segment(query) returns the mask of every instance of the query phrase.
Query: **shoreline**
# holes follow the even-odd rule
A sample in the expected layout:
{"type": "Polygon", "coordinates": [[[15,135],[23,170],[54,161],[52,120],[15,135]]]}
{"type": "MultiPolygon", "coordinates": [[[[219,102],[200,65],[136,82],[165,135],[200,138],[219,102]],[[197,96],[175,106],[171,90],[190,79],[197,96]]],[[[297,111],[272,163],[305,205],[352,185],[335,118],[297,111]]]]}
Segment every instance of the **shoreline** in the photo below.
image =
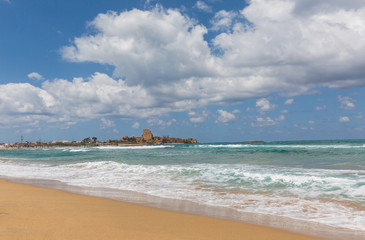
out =
{"type": "MultiPolygon", "coordinates": [[[[219,219],[223,221],[236,222],[252,225],[262,228],[267,228],[308,237],[308,239],[349,239],[358,240],[363,239],[364,233],[331,227],[321,224],[317,224],[299,220],[294,220],[289,218],[252,213],[244,213],[229,209],[199,204],[187,201],[170,199],[165,199],[145,194],[127,191],[123,191],[111,189],[71,186],[58,181],[35,179],[25,179],[0,176],[0,182],[5,181],[36,186],[50,190],[60,190],[66,193],[101,198],[107,200],[115,200],[121,203],[128,203],[143,207],[151,208],[162,211],[168,211],[173,213],[184,214],[203,217],[211,219],[219,219]]],[[[262,239],[260,238],[251,238],[254,239],[262,239]]]]}
{"type": "Polygon", "coordinates": [[[5,240],[16,239],[132,239],[140,240],[145,239],[205,239],[209,240],[220,239],[242,239],[243,235],[247,239],[265,239],[269,236],[273,239],[319,240],[320,238],[306,236],[277,229],[239,222],[163,210],[109,199],[76,194],[53,189],[42,188],[31,185],[10,182],[6,180],[0,180],[0,191],[5,194],[0,195],[0,238],[5,240]]]}
{"type": "Polygon", "coordinates": [[[173,143],[153,144],[143,144],[123,143],[115,144],[103,143],[96,143],[98,144],[81,145],[83,144],[77,145],[52,145],[32,146],[19,146],[21,147],[15,146],[9,146],[11,147],[6,146],[0,147],[0,150],[16,150],[29,149],[58,148],[68,148],[66,147],[74,148],[91,147],[116,146],[114,147],[123,146],[155,146],[174,145],[182,145],[197,144],[201,144],[199,143],[173,143]]]}

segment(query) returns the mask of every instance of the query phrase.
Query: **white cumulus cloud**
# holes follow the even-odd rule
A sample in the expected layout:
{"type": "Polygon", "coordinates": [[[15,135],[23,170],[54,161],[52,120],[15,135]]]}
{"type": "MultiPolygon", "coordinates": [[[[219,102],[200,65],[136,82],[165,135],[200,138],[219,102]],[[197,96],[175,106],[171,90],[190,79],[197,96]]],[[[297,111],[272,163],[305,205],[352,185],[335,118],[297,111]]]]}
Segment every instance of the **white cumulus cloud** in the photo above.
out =
{"type": "Polygon", "coordinates": [[[190,122],[195,123],[200,123],[205,122],[208,116],[208,112],[206,111],[199,112],[189,111],[188,115],[189,117],[190,122]]]}
{"type": "Polygon", "coordinates": [[[56,101],[53,96],[46,91],[33,86],[27,83],[11,83],[4,85],[0,85],[0,111],[2,120],[0,124],[15,124],[20,123],[27,124],[31,124],[39,120],[52,119],[56,113],[56,109],[55,107],[56,101]]]}
{"type": "Polygon", "coordinates": [[[256,107],[257,107],[260,109],[258,110],[263,112],[275,109],[277,106],[275,104],[271,104],[270,101],[265,98],[262,98],[256,101],[256,107]]]}
{"type": "MultiPolygon", "coordinates": [[[[97,15],[89,24],[91,31],[73,39],[69,45],[62,48],[61,53],[63,58],[73,62],[90,62],[111,65],[114,70],[112,77],[102,73],[96,73],[89,78],[59,79],[44,82],[40,88],[27,84],[0,84],[0,111],[3,124],[14,122],[28,124],[38,121],[58,122],[72,124],[79,121],[112,116],[158,119],[159,116],[173,112],[196,111],[210,105],[238,103],[248,99],[259,99],[256,104],[262,114],[277,107],[264,97],[271,93],[285,94],[292,96],[312,92],[315,87],[342,88],[365,87],[365,41],[358,41],[365,38],[365,2],[352,0],[345,1],[335,0],[314,1],[290,0],[251,0],[245,8],[235,12],[218,12],[214,21],[216,25],[227,29],[223,32],[219,32],[206,38],[209,28],[177,9],[166,9],[160,6],[145,10],[134,9],[117,12],[111,11],[97,15]]],[[[341,108],[352,109],[356,107],[353,99],[342,96],[338,98],[341,108]]],[[[278,121],[261,116],[255,123],[270,125],[278,121]]],[[[31,73],[28,77],[40,80],[41,74],[31,73]]],[[[203,121],[202,116],[191,117],[193,122],[203,121]]],[[[325,106],[318,106],[316,110],[323,110],[325,106]]]]}
{"type": "Polygon", "coordinates": [[[150,126],[157,126],[163,129],[167,127],[169,127],[173,124],[177,122],[177,120],[173,118],[173,119],[167,121],[157,118],[153,118],[148,120],[147,121],[150,126]]]}
{"type": "Polygon", "coordinates": [[[239,12],[217,12],[215,17],[217,25],[222,20],[222,25],[230,30],[219,34],[210,41],[205,40],[204,35],[208,33],[208,28],[176,9],[166,9],[159,7],[144,11],[136,9],[128,11],[99,14],[89,25],[95,30],[94,34],[84,35],[74,39],[72,44],[62,49],[63,58],[80,63],[88,61],[115,66],[114,76],[124,77],[127,84],[133,86],[138,85],[147,89],[151,95],[161,97],[160,104],[168,102],[176,105],[177,109],[188,109],[214,104],[235,102],[264,96],[273,92],[286,92],[295,95],[306,93],[319,86],[336,88],[364,86],[363,75],[365,74],[364,63],[365,42],[356,40],[365,38],[365,3],[345,5],[338,1],[331,3],[327,2],[331,7],[325,7],[321,4],[317,4],[323,11],[303,5],[302,1],[290,0],[252,0],[248,6],[239,12]],[[211,53],[216,49],[222,54],[216,55],[211,53]]]}
{"type": "Polygon", "coordinates": [[[346,116],[343,116],[339,118],[339,122],[343,123],[351,121],[350,120],[350,118],[346,116]]]}
{"type": "Polygon", "coordinates": [[[232,113],[219,109],[221,110],[217,110],[217,111],[219,115],[218,119],[217,117],[217,122],[226,123],[228,123],[234,121],[236,118],[236,116],[232,113]]]}
{"type": "Polygon", "coordinates": [[[105,118],[101,118],[100,129],[112,128],[115,127],[115,122],[111,120],[109,120],[105,118]]]}
{"type": "Polygon", "coordinates": [[[203,36],[207,33],[207,29],[201,25],[196,25],[194,21],[183,15],[177,10],[170,9],[166,10],[161,7],[157,7],[149,11],[144,11],[136,9],[119,13],[113,12],[109,12],[105,14],[100,14],[89,24],[99,33],[91,35],[75,38],[73,46],[64,47],[62,51],[63,57],[71,61],[80,62],[89,61],[116,66],[114,74],[121,77],[126,76],[126,81],[130,84],[157,85],[168,82],[171,83],[187,78],[211,75],[210,71],[214,65],[214,61],[211,56],[209,47],[203,36]]]}
{"type": "Polygon", "coordinates": [[[294,103],[294,99],[287,99],[284,103],[284,105],[290,105],[294,103]]]}
{"type": "Polygon", "coordinates": [[[30,73],[26,76],[30,79],[35,80],[41,80],[45,78],[40,74],[36,72],[31,72],[33,73],[30,73]]]}
{"type": "Polygon", "coordinates": [[[278,122],[274,120],[269,117],[256,117],[256,121],[251,123],[251,126],[255,127],[259,127],[270,126],[278,124],[278,122]]]}
{"type": "Polygon", "coordinates": [[[176,111],[176,104],[167,103],[164,105],[156,104],[156,98],[150,95],[146,90],[139,86],[128,86],[124,80],[116,80],[105,74],[100,73],[96,73],[87,79],[79,78],[75,78],[71,81],[63,79],[56,79],[52,81],[46,81],[42,83],[42,87],[36,87],[26,83],[13,83],[0,85],[0,109],[2,120],[1,125],[11,124],[15,126],[15,123],[29,124],[35,121],[42,120],[52,123],[62,123],[68,125],[80,121],[101,118],[101,128],[112,126],[110,121],[106,118],[110,116],[145,118],[157,116],[171,112],[176,111]]]}
{"type": "Polygon", "coordinates": [[[211,21],[212,26],[212,30],[218,31],[219,30],[230,30],[233,23],[234,17],[235,19],[238,15],[237,13],[233,11],[228,11],[222,10],[218,12],[217,12],[214,17],[211,21]]]}
{"type": "Polygon", "coordinates": [[[202,11],[207,12],[212,12],[212,7],[205,3],[204,1],[198,0],[194,6],[196,8],[202,11]]]}
{"type": "Polygon", "coordinates": [[[352,98],[345,96],[344,97],[340,95],[337,98],[337,99],[340,103],[340,108],[345,109],[347,110],[352,109],[356,107],[354,103],[354,100],[352,98]]]}
{"type": "MultiPolygon", "coordinates": [[[[248,20],[250,24],[244,23],[236,23],[231,34],[224,33],[217,36],[213,42],[217,48],[224,50],[224,54],[222,58],[224,65],[231,68],[233,72],[249,73],[252,77],[254,69],[256,74],[263,82],[274,84],[280,88],[288,90],[292,89],[300,92],[304,92],[315,86],[325,86],[334,88],[364,86],[363,78],[365,71],[362,67],[365,62],[364,54],[365,48],[365,42],[356,41],[365,37],[365,1],[359,1],[355,4],[346,4],[342,1],[326,1],[326,7],[319,3],[313,4],[319,8],[314,8],[298,0],[252,0],[249,5],[240,12],[242,16],[248,20]]],[[[270,86],[273,90],[278,88],[270,86]]]]}

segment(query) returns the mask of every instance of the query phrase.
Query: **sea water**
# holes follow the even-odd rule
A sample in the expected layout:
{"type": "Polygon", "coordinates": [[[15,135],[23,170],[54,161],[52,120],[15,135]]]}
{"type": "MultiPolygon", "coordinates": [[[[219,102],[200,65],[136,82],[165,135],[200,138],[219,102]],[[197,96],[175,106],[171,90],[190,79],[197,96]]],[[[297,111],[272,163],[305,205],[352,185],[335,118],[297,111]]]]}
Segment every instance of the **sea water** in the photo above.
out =
{"type": "Polygon", "coordinates": [[[306,141],[247,143],[218,143],[183,145],[119,146],[49,148],[32,149],[0,150],[0,175],[7,177],[14,177],[26,179],[39,179],[56,180],[73,186],[92,187],[136,192],[158,197],[187,201],[209,206],[222,207],[244,213],[262,214],[312,222],[361,232],[365,231],[365,140],[348,140],[344,141],[306,141]]]}

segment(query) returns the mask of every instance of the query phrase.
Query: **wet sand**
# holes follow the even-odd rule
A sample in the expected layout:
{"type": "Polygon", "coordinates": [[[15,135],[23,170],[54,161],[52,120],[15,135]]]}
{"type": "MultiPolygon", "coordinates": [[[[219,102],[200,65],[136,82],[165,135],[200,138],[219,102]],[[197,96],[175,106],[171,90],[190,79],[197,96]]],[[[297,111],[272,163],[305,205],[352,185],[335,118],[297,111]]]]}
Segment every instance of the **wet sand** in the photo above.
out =
{"type": "Polygon", "coordinates": [[[171,240],[178,239],[205,239],[209,240],[222,239],[279,239],[283,240],[288,239],[305,240],[321,238],[312,237],[271,228],[240,222],[169,211],[114,200],[71,193],[53,189],[42,188],[30,185],[9,182],[5,180],[0,180],[0,239],[4,240],[29,239],[81,239],[136,239],[140,240],[167,239],[171,240]]]}

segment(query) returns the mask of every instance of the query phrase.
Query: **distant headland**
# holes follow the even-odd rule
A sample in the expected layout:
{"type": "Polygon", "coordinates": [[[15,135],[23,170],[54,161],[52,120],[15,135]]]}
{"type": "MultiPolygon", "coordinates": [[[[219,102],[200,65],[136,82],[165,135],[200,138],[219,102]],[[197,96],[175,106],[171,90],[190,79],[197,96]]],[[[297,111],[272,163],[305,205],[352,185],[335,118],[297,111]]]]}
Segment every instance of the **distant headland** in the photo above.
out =
{"type": "Polygon", "coordinates": [[[0,148],[6,149],[29,148],[66,147],[73,147],[92,146],[129,145],[151,145],[174,144],[195,144],[199,142],[195,139],[191,138],[186,139],[176,138],[165,136],[163,137],[153,136],[152,132],[148,129],[144,129],[141,137],[131,137],[125,136],[119,140],[110,140],[103,142],[98,141],[96,137],[88,137],[80,141],[63,141],[41,142],[27,142],[29,141],[19,143],[9,144],[1,146],[0,143],[0,148]]]}

